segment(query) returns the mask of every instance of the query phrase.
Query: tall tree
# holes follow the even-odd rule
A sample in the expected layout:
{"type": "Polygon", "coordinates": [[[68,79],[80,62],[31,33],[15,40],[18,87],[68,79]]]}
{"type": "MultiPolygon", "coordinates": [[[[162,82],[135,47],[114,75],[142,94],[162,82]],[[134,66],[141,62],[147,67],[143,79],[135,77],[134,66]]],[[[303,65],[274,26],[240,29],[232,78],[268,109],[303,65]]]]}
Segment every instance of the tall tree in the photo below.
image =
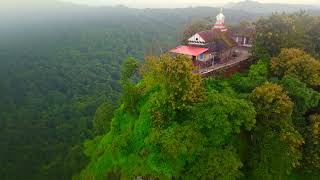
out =
{"type": "Polygon", "coordinates": [[[271,70],[274,74],[278,76],[278,77],[293,76],[304,82],[310,86],[314,87],[318,87],[320,84],[320,62],[302,50],[298,49],[282,49],[281,54],[280,52],[279,56],[273,58],[271,62],[271,70]]]}
{"type": "Polygon", "coordinates": [[[109,102],[105,102],[98,107],[95,113],[93,118],[93,122],[94,134],[97,135],[102,135],[106,133],[110,130],[111,122],[115,108],[115,107],[113,104],[109,102]]]}
{"type": "Polygon", "coordinates": [[[252,177],[259,179],[270,179],[274,178],[279,179],[287,179],[289,175],[294,169],[300,165],[300,161],[302,157],[300,148],[304,141],[302,137],[295,128],[291,120],[291,116],[293,109],[293,103],[282,88],[282,87],[276,84],[266,83],[265,84],[255,89],[252,93],[250,97],[256,108],[257,114],[257,128],[256,128],[253,152],[252,160],[252,177]]]}
{"type": "Polygon", "coordinates": [[[269,17],[264,17],[259,19],[255,24],[257,33],[255,46],[254,51],[255,54],[267,53],[271,55],[271,56],[275,56],[279,54],[282,48],[298,48],[303,49],[309,52],[314,52],[314,48],[310,48],[305,45],[313,42],[306,36],[306,32],[310,31],[310,26],[311,28],[314,21],[312,16],[303,11],[294,14],[276,13],[269,17]]]}
{"type": "Polygon", "coordinates": [[[306,166],[304,169],[308,172],[314,173],[315,175],[319,176],[320,164],[320,115],[318,114],[314,114],[309,117],[308,122],[309,122],[308,127],[306,133],[306,144],[304,148],[304,158],[306,162],[306,166]]]}

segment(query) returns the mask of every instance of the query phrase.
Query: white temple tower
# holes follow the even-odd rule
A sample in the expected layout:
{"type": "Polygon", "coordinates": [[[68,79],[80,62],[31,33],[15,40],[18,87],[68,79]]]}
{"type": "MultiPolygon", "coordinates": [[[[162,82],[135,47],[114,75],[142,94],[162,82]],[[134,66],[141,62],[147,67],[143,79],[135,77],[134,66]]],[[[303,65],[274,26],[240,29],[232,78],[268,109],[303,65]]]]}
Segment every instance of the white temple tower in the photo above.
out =
{"type": "Polygon", "coordinates": [[[222,12],[224,10],[221,8],[220,12],[216,17],[216,22],[213,28],[214,29],[218,29],[222,31],[227,31],[227,28],[225,26],[225,17],[222,12]]]}

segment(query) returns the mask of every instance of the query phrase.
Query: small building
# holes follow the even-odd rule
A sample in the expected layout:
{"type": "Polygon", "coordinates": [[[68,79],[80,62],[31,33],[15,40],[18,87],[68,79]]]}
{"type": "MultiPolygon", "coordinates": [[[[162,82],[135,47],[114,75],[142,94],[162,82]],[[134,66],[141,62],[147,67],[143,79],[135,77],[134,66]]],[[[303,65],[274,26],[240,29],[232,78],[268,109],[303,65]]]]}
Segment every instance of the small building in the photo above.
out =
{"type": "Polygon", "coordinates": [[[182,54],[190,57],[195,65],[208,66],[213,66],[217,63],[223,63],[229,60],[233,56],[235,49],[238,45],[234,39],[230,31],[225,26],[225,17],[223,14],[221,8],[221,12],[216,16],[216,22],[212,28],[212,29],[206,31],[198,32],[188,39],[188,44],[183,46],[179,46],[169,51],[174,54],[182,54]]]}
{"type": "Polygon", "coordinates": [[[185,46],[181,45],[183,46],[179,46],[174,49],[173,48],[170,52],[177,54],[181,54],[185,55],[189,57],[194,61],[204,61],[202,62],[208,61],[211,57],[211,55],[207,53],[209,49],[208,48],[204,48],[193,46],[185,46]]]}
{"type": "Polygon", "coordinates": [[[232,30],[232,37],[234,41],[238,44],[238,46],[242,47],[246,47],[251,48],[253,45],[255,38],[256,32],[255,34],[255,29],[252,25],[251,27],[240,28],[236,28],[232,30]]]}

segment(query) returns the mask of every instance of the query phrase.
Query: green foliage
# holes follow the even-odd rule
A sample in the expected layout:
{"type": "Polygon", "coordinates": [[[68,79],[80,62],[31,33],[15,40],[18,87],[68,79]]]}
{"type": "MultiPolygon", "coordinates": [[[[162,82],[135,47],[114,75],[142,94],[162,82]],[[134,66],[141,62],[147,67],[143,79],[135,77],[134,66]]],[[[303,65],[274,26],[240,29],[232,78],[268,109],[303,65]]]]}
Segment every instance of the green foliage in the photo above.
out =
{"type": "MultiPolygon", "coordinates": [[[[69,179],[87,164],[81,148],[83,141],[89,138],[93,138],[95,129],[102,133],[110,127],[101,121],[111,118],[112,112],[97,112],[96,121],[93,120],[97,108],[105,102],[116,103],[120,96],[121,88],[119,84],[120,76],[120,66],[125,58],[132,57],[143,59],[145,53],[151,46],[155,55],[160,53],[160,47],[166,49],[175,45],[178,39],[178,32],[185,22],[184,19],[172,18],[166,14],[160,14],[141,10],[110,8],[103,10],[74,6],[66,11],[59,8],[59,12],[49,18],[45,15],[40,18],[33,18],[26,14],[29,23],[21,24],[21,18],[18,22],[19,26],[10,28],[9,32],[4,34],[4,28],[0,28],[0,136],[1,142],[0,155],[0,177],[5,180],[26,179],[63,179],[69,179]],[[42,19],[46,22],[35,22],[31,19],[42,19]],[[106,126],[101,126],[100,122],[106,126]]],[[[10,27],[9,23],[1,24],[1,27],[10,27]]]]}
{"type": "Polygon", "coordinates": [[[280,139],[278,133],[268,129],[266,130],[261,130],[255,134],[257,134],[257,136],[255,149],[251,161],[251,165],[253,169],[250,175],[251,179],[261,179],[265,180],[280,179],[289,179],[288,177],[292,171],[293,167],[293,163],[300,159],[301,155],[299,154],[289,152],[290,146],[280,139]]]}
{"type": "Polygon", "coordinates": [[[300,48],[310,52],[314,52],[315,51],[304,44],[312,44],[311,46],[315,45],[315,41],[310,41],[306,36],[311,38],[317,38],[316,34],[307,33],[312,26],[311,25],[315,20],[313,17],[302,11],[302,12],[289,15],[285,14],[276,13],[269,17],[265,18],[260,18],[255,24],[257,33],[255,46],[254,51],[255,54],[262,54],[267,53],[273,56],[278,55],[278,54],[282,48],[300,48]]]}
{"type": "Polygon", "coordinates": [[[132,113],[133,114],[137,114],[138,108],[138,102],[141,96],[143,89],[143,87],[139,86],[135,86],[135,85],[130,83],[128,84],[124,84],[123,86],[123,90],[122,101],[125,109],[132,113]]]}
{"type": "Polygon", "coordinates": [[[93,127],[96,135],[101,135],[107,133],[110,129],[110,127],[111,121],[113,117],[113,113],[115,109],[115,107],[112,103],[106,102],[104,103],[98,107],[93,118],[93,127]]]}
{"type": "Polygon", "coordinates": [[[269,54],[274,55],[278,54],[280,49],[286,47],[287,47],[287,43],[293,38],[292,34],[294,32],[294,22],[292,18],[292,17],[284,15],[279,14],[275,14],[267,18],[261,18],[256,24],[257,35],[256,46],[261,47],[269,53],[269,54]],[[287,32],[291,33],[291,34],[284,34],[287,32]],[[288,38],[291,36],[291,39],[288,38]]]}
{"type": "Polygon", "coordinates": [[[169,56],[165,55],[159,58],[150,58],[142,68],[143,81],[135,86],[139,87],[143,83],[145,87],[137,103],[138,116],[132,116],[130,112],[122,107],[118,109],[112,122],[111,131],[103,137],[99,144],[93,142],[86,144],[86,151],[92,161],[81,174],[81,179],[105,179],[108,174],[112,174],[116,169],[124,179],[139,176],[164,179],[168,179],[173,177],[187,179],[200,178],[235,179],[242,175],[240,169],[243,165],[234,139],[240,136],[241,131],[250,131],[255,126],[255,113],[254,108],[250,102],[226,96],[212,91],[207,93],[207,98],[203,98],[203,85],[199,76],[192,73],[193,67],[189,60],[182,56],[173,59],[169,56]],[[170,116],[164,113],[174,114],[174,116],[170,116]],[[177,106],[170,105],[174,102],[177,106]],[[183,104],[187,105],[185,109],[183,104]]]}
{"type": "Polygon", "coordinates": [[[320,165],[320,119],[320,115],[318,114],[314,114],[309,117],[309,123],[306,134],[307,134],[306,144],[304,148],[304,152],[305,156],[304,156],[306,163],[307,167],[306,165],[305,169],[308,173],[309,172],[319,175],[320,165]]]}
{"type": "Polygon", "coordinates": [[[133,77],[137,72],[139,65],[137,60],[131,57],[130,57],[124,61],[121,67],[121,73],[120,75],[122,83],[126,83],[127,81],[132,80],[133,77]]]}
{"type": "Polygon", "coordinates": [[[251,93],[254,88],[261,85],[268,80],[268,64],[266,60],[260,59],[257,63],[252,65],[250,68],[248,73],[244,75],[238,74],[233,75],[228,81],[234,89],[238,91],[240,93],[251,93]]]}
{"type": "Polygon", "coordinates": [[[235,149],[231,146],[231,147],[220,148],[216,149],[209,149],[207,154],[202,154],[195,165],[191,168],[189,172],[189,173],[193,175],[188,177],[191,179],[198,179],[200,178],[205,179],[209,179],[214,177],[214,179],[222,180],[233,179],[237,179],[243,175],[239,170],[243,165],[241,161],[240,161],[235,149]]]}
{"type": "Polygon", "coordinates": [[[252,160],[251,159],[252,177],[255,179],[287,179],[293,170],[300,165],[300,160],[302,159],[301,146],[304,142],[303,138],[295,128],[291,120],[291,116],[293,109],[293,104],[287,94],[282,88],[281,86],[267,82],[263,85],[255,89],[250,96],[251,101],[254,103],[257,113],[257,128],[254,137],[255,135],[252,160]]]}
{"type": "Polygon", "coordinates": [[[147,62],[142,69],[142,73],[144,78],[144,82],[147,90],[160,89],[157,93],[157,98],[153,99],[155,106],[152,110],[155,118],[159,126],[166,125],[166,123],[170,121],[171,118],[175,118],[178,116],[183,115],[183,111],[190,110],[193,104],[202,101],[204,97],[203,98],[204,89],[202,86],[201,76],[193,73],[194,68],[190,59],[184,56],[178,56],[177,58],[173,58],[169,55],[162,55],[160,59],[153,57],[147,59],[147,62]]]}
{"type": "Polygon", "coordinates": [[[310,88],[308,88],[306,84],[302,82],[298,79],[294,77],[292,77],[288,76],[283,79],[282,79],[281,83],[284,88],[288,93],[289,97],[293,100],[294,104],[294,115],[297,116],[301,116],[305,115],[306,112],[311,109],[317,107],[320,100],[320,93],[310,88]]]}
{"type": "MultiPolygon", "coordinates": [[[[252,65],[248,73],[235,75],[231,78],[212,78],[204,80],[192,73],[193,67],[190,60],[185,57],[173,58],[167,55],[157,58],[147,58],[146,64],[141,68],[143,78],[139,83],[137,73],[139,64],[134,58],[143,59],[144,54],[157,55],[178,43],[178,34],[192,18],[212,16],[217,9],[201,8],[166,10],[140,10],[120,7],[89,13],[87,18],[72,13],[72,19],[41,27],[30,23],[32,28],[24,26],[21,33],[0,34],[1,38],[0,47],[0,138],[1,145],[0,154],[0,179],[68,179],[72,176],[76,179],[132,179],[137,176],[156,179],[288,179],[290,175],[304,178],[319,177],[319,62],[313,57],[319,57],[319,19],[302,13],[290,15],[282,14],[275,14],[268,18],[262,18],[256,23],[257,39],[253,50],[257,63],[252,65]],[[278,85],[264,82],[271,81],[268,67],[287,93],[278,85]],[[121,104],[115,112],[113,105],[120,96],[122,90],[121,104]],[[285,49],[281,54],[281,48],[301,48],[312,55],[299,50],[285,49]],[[275,56],[270,67],[270,55],[275,56]]],[[[198,31],[210,29],[208,20],[191,24],[184,32],[184,40],[198,31]]],[[[250,14],[234,15],[230,10],[231,21],[255,17],[250,14]]]]}
{"type": "Polygon", "coordinates": [[[304,48],[309,50],[307,51],[314,55],[318,57],[320,57],[320,37],[319,39],[320,35],[319,29],[320,27],[320,19],[319,17],[315,17],[313,22],[311,23],[310,28],[306,31],[308,40],[309,41],[312,43],[305,44],[306,48],[304,48]]]}
{"type": "Polygon", "coordinates": [[[282,49],[282,50],[278,57],[274,57],[271,62],[271,69],[273,73],[279,77],[288,76],[294,76],[301,80],[301,81],[306,83],[310,86],[316,87],[320,85],[320,73],[319,75],[320,67],[320,62],[315,59],[304,51],[297,49],[282,49]]]}
{"type": "Polygon", "coordinates": [[[319,151],[317,145],[313,143],[313,126],[316,130],[317,114],[307,118],[310,113],[318,112],[319,102],[319,94],[318,90],[319,84],[319,61],[311,56],[319,57],[319,33],[318,29],[319,25],[319,18],[310,16],[303,12],[290,15],[282,14],[275,14],[268,18],[262,18],[256,23],[257,37],[253,52],[257,58],[268,54],[275,56],[272,60],[270,64],[272,74],[284,88],[288,92],[287,94],[294,103],[292,118],[288,98],[284,96],[274,102],[275,98],[269,98],[271,89],[267,90],[263,93],[259,93],[259,98],[255,95],[251,95],[255,104],[258,113],[262,118],[271,116],[278,123],[272,124],[271,129],[265,129],[267,124],[261,125],[261,117],[257,119],[257,126],[258,126],[256,135],[259,139],[255,148],[254,154],[258,160],[253,160],[253,177],[271,179],[278,176],[278,179],[288,179],[288,175],[292,172],[292,167],[294,167],[297,173],[291,173],[301,177],[317,177],[319,173],[318,162],[319,151]],[[267,134],[271,135],[269,142],[263,140],[267,134]],[[282,166],[282,170],[271,171],[278,168],[272,164],[282,166]],[[278,160],[273,157],[282,157],[286,159],[278,160]],[[265,103],[268,98],[271,104],[265,103]],[[284,155],[281,151],[290,152],[284,155]],[[283,169],[286,169],[286,173],[281,173],[283,169]],[[269,172],[278,172],[278,175],[274,173],[269,172]],[[271,153],[279,153],[278,155],[271,153]],[[270,149],[265,149],[270,146],[270,149]]]}
{"type": "Polygon", "coordinates": [[[261,121],[280,120],[286,120],[291,117],[292,112],[293,104],[290,99],[287,95],[283,90],[281,86],[267,82],[267,83],[261,86],[256,88],[252,93],[250,97],[250,99],[255,105],[258,117],[261,121]]]}
{"type": "Polygon", "coordinates": [[[220,140],[221,142],[227,141],[227,139],[219,139],[219,137],[224,137],[228,138],[233,133],[239,133],[242,128],[249,130],[253,128],[255,124],[255,111],[251,104],[247,101],[234,98],[225,95],[214,93],[209,94],[205,102],[203,102],[196,106],[192,113],[196,116],[196,121],[197,125],[204,129],[204,132],[208,132],[212,138],[218,138],[210,143],[216,144],[220,144],[220,140]]]}
{"type": "Polygon", "coordinates": [[[137,105],[142,89],[142,87],[135,86],[135,82],[137,78],[137,74],[139,66],[137,60],[133,58],[129,58],[124,61],[124,62],[121,67],[121,74],[120,83],[122,86],[123,90],[123,94],[122,99],[125,109],[129,111],[134,114],[137,113],[137,105]]]}
{"type": "MultiPolygon", "coordinates": [[[[130,109],[126,107],[125,101],[112,122],[111,131],[103,137],[101,141],[89,144],[87,148],[91,161],[81,174],[81,179],[102,179],[116,175],[124,179],[131,179],[137,176],[146,178],[173,179],[237,179],[241,178],[260,179],[290,179],[294,174],[298,176],[302,173],[316,174],[318,149],[315,139],[318,138],[316,133],[319,124],[314,116],[307,121],[303,118],[309,111],[318,106],[319,100],[319,93],[315,90],[310,88],[311,84],[304,77],[310,76],[306,70],[298,70],[296,65],[289,68],[291,73],[286,73],[286,66],[281,66],[293,59],[310,58],[302,51],[292,53],[289,58],[283,58],[276,63],[273,57],[271,64],[271,69],[280,85],[268,82],[270,77],[269,71],[270,63],[269,50],[261,47],[263,54],[256,54],[260,59],[244,74],[237,74],[230,78],[210,78],[203,81],[200,77],[192,73],[193,69],[192,65],[186,57],[179,56],[175,59],[165,54],[159,58],[149,57],[141,69],[142,81],[132,87],[128,94],[136,98],[130,109]],[[275,67],[279,68],[278,74],[274,73],[275,67]],[[305,164],[309,171],[304,170],[305,164]],[[133,89],[139,89],[138,94],[133,89]],[[130,112],[134,109],[135,113],[130,112]]],[[[299,63],[300,69],[307,69],[312,67],[299,63]]],[[[294,40],[287,43],[299,45],[299,40],[294,40]]],[[[316,69],[313,74],[317,75],[316,69]]]]}

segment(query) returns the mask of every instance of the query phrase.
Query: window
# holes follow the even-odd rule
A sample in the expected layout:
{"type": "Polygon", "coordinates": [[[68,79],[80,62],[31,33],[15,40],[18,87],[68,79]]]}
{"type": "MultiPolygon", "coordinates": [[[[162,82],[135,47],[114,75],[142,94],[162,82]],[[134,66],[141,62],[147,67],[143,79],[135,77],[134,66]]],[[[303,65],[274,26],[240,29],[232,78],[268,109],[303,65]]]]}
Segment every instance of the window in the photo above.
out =
{"type": "Polygon", "coordinates": [[[204,54],[202,54],[204,53],[200,54],[200,61],[203,61],[204,59],[204,54]]]}
{"type": "Polygon", "coordinates": [[[200,39],[196,38],[196,42],[197,41],[200,39]]]}

